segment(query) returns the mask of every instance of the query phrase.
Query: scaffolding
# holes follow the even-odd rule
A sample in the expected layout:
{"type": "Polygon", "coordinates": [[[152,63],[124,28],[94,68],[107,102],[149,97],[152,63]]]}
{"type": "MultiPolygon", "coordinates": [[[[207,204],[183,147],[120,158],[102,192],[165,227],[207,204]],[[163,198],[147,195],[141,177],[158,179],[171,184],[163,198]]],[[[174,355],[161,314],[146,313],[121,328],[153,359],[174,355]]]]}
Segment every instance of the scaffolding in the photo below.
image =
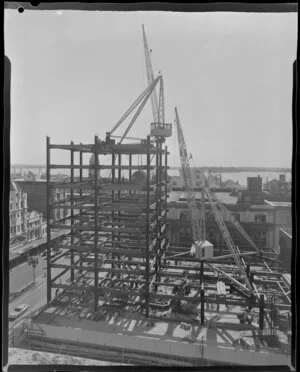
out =
{"type": "Polygon", "coordinates": [[[96,135],[93,144],[80,144],[58,145],[49,143],[51,138],[47,137],[47,266],[47,304],[53,299],[53,290],[62,290],[69,293],[82,294],[78,297],[97,312],[100,301],[109,303],[117,299],[136,306],[147,316],[149,316],[150,293],[157,290],[155,283],[160,280],[161,258],[168,246],[166,219],[167,209],[167,184],[168,152],[162,137],[156,137],[154,141],[150,141],[150,136],[138,143],[119,144],[109,138],[101,142],[96,135]],[[69,164],[51,164],[51,157],[53,150],[62,150],[69,153],[70,160],[69,164]],[[54,182],[51,178],[51,170],[65,169],[71,173],[68,182],[54,182]],[[54,229],[67,230],[66,238],[59,244],[52,242],[51,235],[54,229]],[[52,189],[68,189],[66,199],[54,201],[52,197],[52,189]],[[55,221],[49,219],[53,209],[63,209],[66,217],[55,221]],[[94,164],[84,161],[85,153],[94,158],[94,164]],[[84,172],[92,170],[93,178],[84,177],[84,172]],[[109,172],[109,177],[100,177],[102,170],[109,172]],[[61,278],[65,275],[69,276],[69,281],[62,283],[61,278]],[[61,253],[53,257],[53,250],[61,253]],[[79,163],[74,161],[79,153],[79,163]],[[80,173],[75,178],[75,171],[80,173]],[[59,274],[54,275],[58,268],[59,274]]]}

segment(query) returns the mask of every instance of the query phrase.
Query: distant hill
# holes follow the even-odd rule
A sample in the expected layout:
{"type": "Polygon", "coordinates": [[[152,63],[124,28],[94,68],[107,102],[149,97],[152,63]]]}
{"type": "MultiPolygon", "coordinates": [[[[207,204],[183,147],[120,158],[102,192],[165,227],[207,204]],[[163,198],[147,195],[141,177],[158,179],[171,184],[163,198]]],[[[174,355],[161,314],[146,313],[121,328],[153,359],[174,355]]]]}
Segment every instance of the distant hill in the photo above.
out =
{"type": "MultiPolygon", "coordinates": [[[[204,166],[206,167],[197,167],[198,169],[205,170],[211,170],[211,172],[216,173],[221,172],[219,173],[224,173],[229,172],[227,173],[242,172],[273,172],[282,173],[291,172],[291,168],[285,168],[265,167],[210,167],[204,166]]],[[[170,169],[179,169],[182,167],[170,167],[170,169]]]]}

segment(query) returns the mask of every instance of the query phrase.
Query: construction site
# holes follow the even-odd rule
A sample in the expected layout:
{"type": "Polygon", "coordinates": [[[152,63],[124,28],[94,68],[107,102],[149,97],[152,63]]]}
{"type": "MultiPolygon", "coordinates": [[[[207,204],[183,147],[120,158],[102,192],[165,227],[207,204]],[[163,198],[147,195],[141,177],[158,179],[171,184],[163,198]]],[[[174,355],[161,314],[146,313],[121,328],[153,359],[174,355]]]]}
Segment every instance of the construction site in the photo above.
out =
{"type": "Polygon", "coordinates": [[[291,365],[291,282],[274,249],[259,249],[241,225],[211,190],[209,177],[203,173],[201,177],[201,201],[197,204],[191,180],[191,166],[178,110],[174,112],[174,118],[165,121],[164,94],[164,82],[161,73],[156,78],[152,67],[148,42],[143,27],[143,37],[148,85],[116,124],[100,138],[96,136],[88,143],[54,144],[47,136],[47,295],[47,304],[30,319],[23,343],[29,348],[53,352],[58,351],[86,357],[142,365],[177,365],[188,366],[213,365],[291,365]],[[168,137],[177,136],[194,244],[172,244],[167,222],[170,187],[168,177],[168,137]],[[153,121],[149,123],[149,135],[145,138],[128,137],[147,101],[152,103],[153,121]],[[206,223],[207,213],[213,216],[226,245],[222,252],[207,239],[206,223]],[[51,178],[51,174],[60,169],[70,173],[69,181],[58,183],[51,178]],[[70,160],[67,164],[54,164],[52,160],[54,152],[65,152],[70,160]],[[50,219],[53,210],[67,210],[67,217],[54,221],[50,219]],[[52,201],[54,189],[67,189],[66,198],[52,201]],[[115,132],[126,120],[130,121],[122,136],[116,136],[115,132]],[[52,234],[59,229],[66,232],[59,240],[52,241],[52,234]],[[52,256],[52,251],[60,251],[58,255],[52,256]],[[235,237],[244,243],[239,246],[235,237]],[[225,224],[224,215],[229,216],[225,224]]]}

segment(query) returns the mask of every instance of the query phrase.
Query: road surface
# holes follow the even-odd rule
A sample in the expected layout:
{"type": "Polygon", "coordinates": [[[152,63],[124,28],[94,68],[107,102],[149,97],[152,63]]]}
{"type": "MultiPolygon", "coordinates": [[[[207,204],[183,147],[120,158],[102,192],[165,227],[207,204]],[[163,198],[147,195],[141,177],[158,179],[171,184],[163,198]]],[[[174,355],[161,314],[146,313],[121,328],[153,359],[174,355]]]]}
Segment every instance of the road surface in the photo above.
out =
{"type": "MultiPolygon", "coordinates": [[[[9,304],[9,313],[11,313],[17,306],[21,304],[25,304],[29,305],[29,310],[20,317],[14,321],[9,321],[9,332],[13,328],[19,326],[30,313],[45,305],[47,301],[47,293],[46,278],[42,274],[37,280],[38,285],[30,289],[14,300],[9,304]]],[[[61,269],[52,269],[52,277],[58,275],[61,271],[61,269]]],[[[62,276],[62,284],[71,276],[68,272],[62,276]]],[[[52,289],[52,298],[54,298],[56,289],[52,289]]],[[[44,265],[46,265],[46,260],[42,260],[44,265]]],[[[67,262],[64,262],[61,260],[62,264],[67,262]]]]}
{"type": "MultiPolygon", "coordinates": [[[[9,277],[9,293],[18,292],[26,286],[33,282],[33,267],[26,262],[10,270],[9,277]]],[[[46,269],[46,260],[42,256],[38,256],[38,263],[35,269],[35,277],[36,279],[42,276],[46,269]]]]}

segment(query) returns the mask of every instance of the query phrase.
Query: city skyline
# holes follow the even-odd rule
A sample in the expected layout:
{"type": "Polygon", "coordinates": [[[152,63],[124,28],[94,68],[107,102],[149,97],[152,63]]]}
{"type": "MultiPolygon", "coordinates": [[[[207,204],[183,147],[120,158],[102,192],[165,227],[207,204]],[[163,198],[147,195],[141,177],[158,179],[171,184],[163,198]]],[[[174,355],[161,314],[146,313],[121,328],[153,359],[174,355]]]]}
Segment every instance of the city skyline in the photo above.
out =
{"type": "MultiPolygon", "coordinates": [[[[36,163],[37,158],[44,164],[46,159],[46,135],[55,143],[64,143],[68,141],[92,143],[96,133],[102,139],[147,85],[142,39],[142,24],[145,25],[156,76],[160,70],[164,78],[166,109],[166,122],[174,122],[174,106],[177,106],[184,130],[188,149],[198,166],[257,166],[290,168],[292,159],[292,65],[296,55],[296,14],[195,13],[191,14],[148,12],[98,12],[94,13],[67,11],[25,12],[21,15],[11,10],[5,10],[5,51],[12,63],[11,163],[36,163]]],[[[144,137],[149,134],[152,117],[149,102],[134,128],[129,134],[144,137]]],[[[170,166],[180,165],[176,131],[174,127],[172,138],[166,142],[171,153],[170,166]]],[[[67,159],[57,158],[62,163],[67,159]]]]}

